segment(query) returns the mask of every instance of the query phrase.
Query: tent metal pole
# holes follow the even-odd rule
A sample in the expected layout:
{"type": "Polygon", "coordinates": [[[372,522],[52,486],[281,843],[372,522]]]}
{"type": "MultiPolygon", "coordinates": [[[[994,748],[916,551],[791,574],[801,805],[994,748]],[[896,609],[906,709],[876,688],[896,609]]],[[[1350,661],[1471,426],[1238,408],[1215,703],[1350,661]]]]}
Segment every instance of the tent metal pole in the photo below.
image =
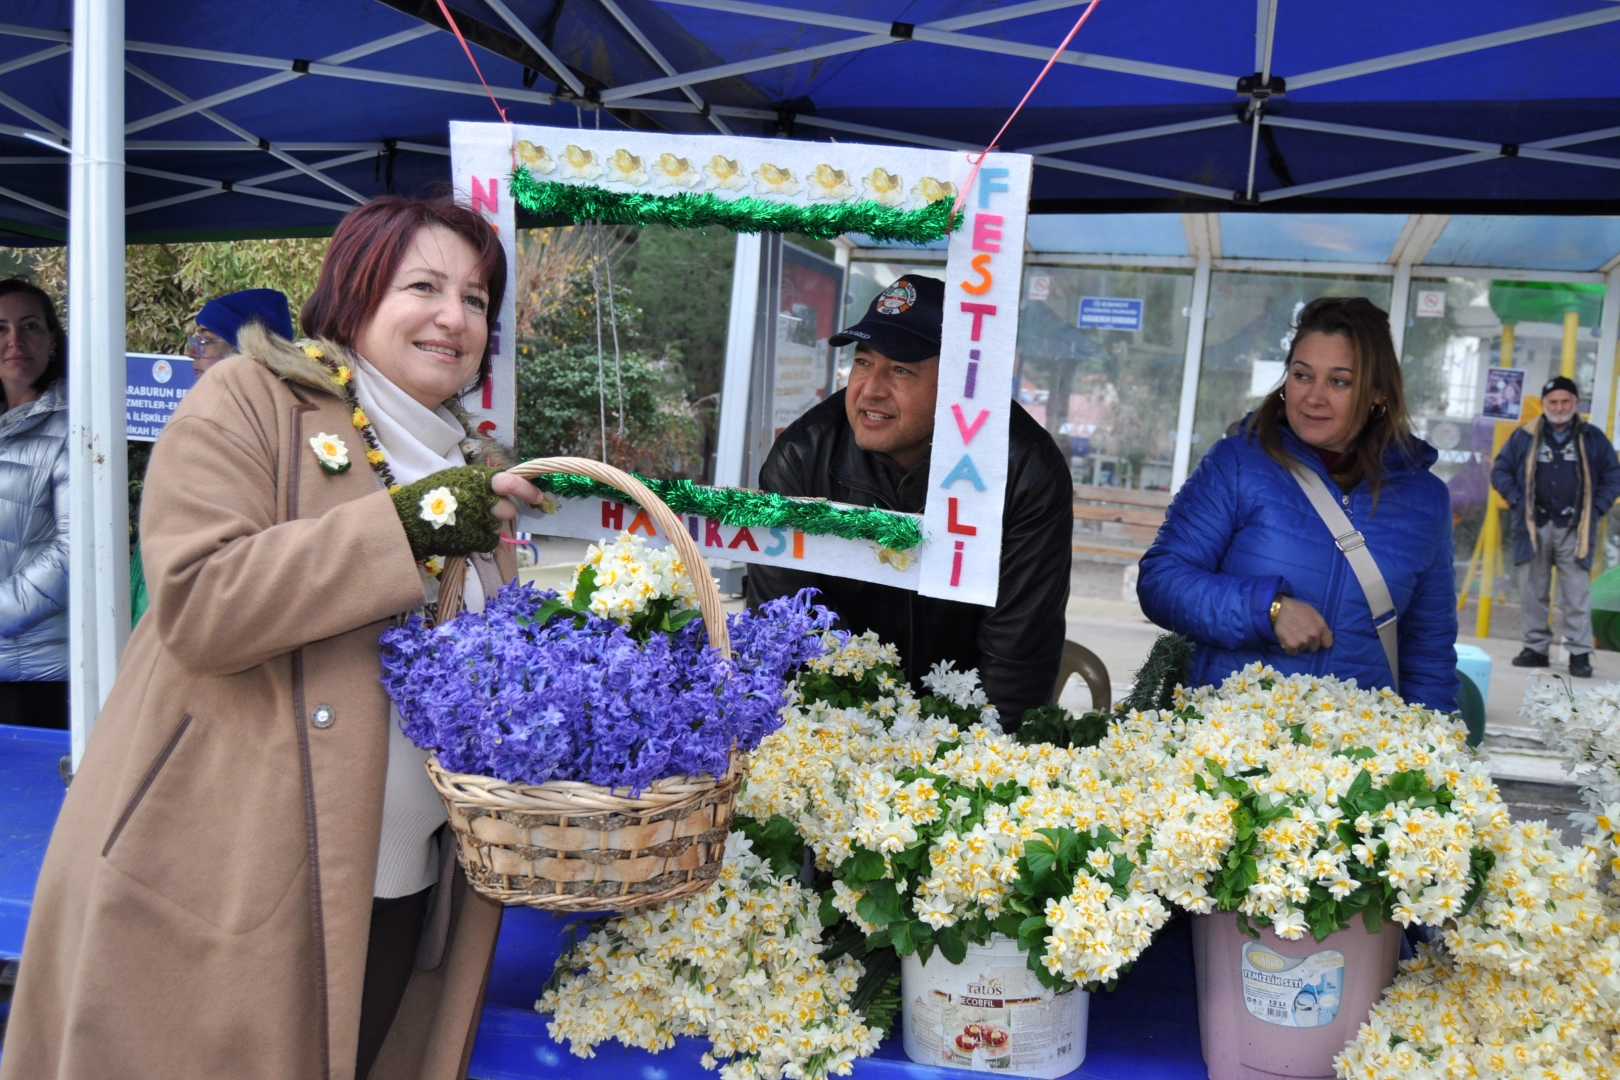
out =
{"type": "MultiPolygon", "coordinates": [[[[347,186],[293,157],[282,148],[259,138],[212,110],[202,110],[200,115],[242,139],[244,143],[263,150],[274,158],[290,166],[298,172],[319,182],[351,200],[357,205],[364,203],[366,199],[347,186]]],[[[190,103],[189,97],[131,62],[126,61],[126,70],[163,93],[183,103],[190,103]]]]}
{"type": "Polygon", "coordinates": [[[745,482],[744,470],[747,463],[747,428],[759,298],[763,242],[760,234],[737,233],[727,339],[715,457],[713,483],[718,486],[739,486],[745,482]]]}
{"type": "Polygon", "coordinates": [[[1398,361],[1404,357],[1404,338],[1407,327],[1407,313],[1412,275],[1412,263],[1403,261],[1396,266],[1392,282],[1391,297],[1388,317],[1396,357],[1398,361]]]}
{"type": "Polygon", "coordinates": [[[71,51],[71,46],[64,44],[59,44],[0,65],[0,75],[23,69],[67,53],[71,51]]]}
{"type": "Polygon", "coordinates": [[[28,106],[4,93],[0,93],[0,105],[34,122],[60,138],[68,137],[68,131],[54,121],[28,106]]]}
{"type": "Polygon", "coordinates": [[[732,63],[602,91],[600,99],[604,105],[639,95],[748,74],[897,43],[905,39],[894,38],[886,33],[881,35],[866,35],[803,49],[732,63]]]}
{"type": "Polygon", "coordinates": [[[1612,440],[1614,433],[1614,394],[1616,367],[1616,350],[1620,340],[1620,267],[1606,274],[1604,299],[1601,311],[1597,354],[1592,397],[1592,421],[1601,426],[1612,440]]]}
{"type": "MultiPolygon", "coordinates": [[[[294,61],[209,50],[179,48],[130,41],[128,51],[277,69],[277,74],[229,89],[133,122],[126,127],[126,135],[220,104],[241,98],[301,77],[301,72],[294,70],[294,61]]],[[[435,27],[424,25],[356,46],[308,65],[309,74],[330,74],[333,67],[439,32],[435,27]]],[[[392,76],[403,85],[408,76],[392,76]]]]}
{"type": "Polygon", "coordinates": [[[1173,180],[1122,170],[1073,162],[1046,156],[1036,156],[1034,160],[1037,165],[1060,170],[1124,181],[1168,190],[1179,191],[1223,200],[1230,200],[1233,192],[1207,185],[1173,180]]]}
{"type": "Polygon", "coordinates": [[[1066,152],[1120,143],[1187,133],[1221,127],[1227,127],[1240,122],[1234,115],[1224,114],[1219,116],[1206,119],[1113,133],[1109,134],[1026,147],[1017,147],[1016,152],[1036,155],[1066,152]]]}
{"type": "MultiPolygon", "coordinates": [[[[1276,117],[1271,122],[1274,126],[1402,143],[1470,151],[1501,153],[1501,144],[1488,142],[1324,122],[1276,117]]],[[[1620,169],[1620,159],[1594,155],[1562,153],[1539,142],[1518,145],[1518,157],[1605,168],[1620,169]]],[[[1613,128],[1593,134],[1594,138],[1583,135],[1566,136],[1555,141],[1562,145],[1572,145],[1581,141],[1594,141],[1620,133],[1613,128]]]]}
{"type": "MultiPolygon", "coordinates": [[[[597,0],[600,4],[666,75],[679,74],[674,67],[654,44],[623,11],[614,0],[597,0]]],[[[704,100],[687,85],[680,88],[684,96],[701,111],[705,108],[704,100]]],[[[708,116],[709,122],[723,135],[733,134],[722,118],[710,112],[708,116]]]]}
{"type": "Polygon", "coordinates": [[[14,191],[8,188],[0,187],[0,194],[15,201],[52,214],[65,220],[68,216],[67,212],[55,206],[14,191]]]}
{"type": "Polygon", "coordinates": [[[1189,472],[1196,411],[1197,396],[1212,274],[1212,259],[1207,251],[1200,255],[1194,274],[1181,391],[1172,462],[1171,491],[1176,492],[1185,481],[1189,472]]]}
{"type": "Polygon", "coordinates": [[[31,140],[49,148],[67,154],[69,150],[67,139],[54,137],[49,133],[0,123],[0,134],[8,135],[31,140]]]}
{"type": "MultiPolygon", "coordinates": [[[[670,3],[791,22],[868,32],[863,36],[804,49],[620,87],[602,94],[603,102],[807,61],[894,43],[907,39],[894,37],[891,23],[815,13],[736,0],[665,0],[670,3]]],[[[1025,14],[1077,5],[1069,0],[1042,0],[1032,3],[914,26],[909,40],[1046,61],[1050,58],[1050,48],[953,32],[960,27],[1008,20],[1025,14]]],[[[1114,57],[1068,51],[1057,58],[1058,63],[1225,89],[1232,87],[1233,79],[1228,75],[1114,57]]]]}
{"type": "Polygon", "coordinates": [[[554,70],[563,83],[577,95],[585,96],[585,88],[578,78],[535,34],[532,29],[513,13],[503,0],[485,0],[486,4],[511,28],[514,33],[554,70]]]}
{"type": "Polygon", "coordinates": [[[1285,188],[1273,189],[1259,194],[1258,199],[1262,203],[1290,197],[1297,197],[1322,191],[1414,175],[1498,159],[1500,153],[1494,150],[1488,153],[1475,153],[1438,159],[1430,161],[1285,188]]]}
{"type": "Polygon", "coordinates": [[[1257,57],[1256,70],[1262,74],[1262,85],[1269,84],[1275,40],[1275,25],[1280,0],[1259,0],[1259,33],[1257,33],[1257,57]]]}
{"type": "Polygon", "coordinates": [[[1250,119],[1251,133],[1251,143],[1248,167],[1246,193],[1246,199],[1252,202],[1254,198],[1255,175],[1259,135],[1263,119],[1263,102],[1255,101],[1250,119]]]}
{"type": "Polygon", "coordinates": [[[71,42],[71,35],[67,32],[0,22],[0,36],[11,36],[67,43],[71,42]]]}
{"type": "Polygon", "coordinates": [[[1620,4],[1581,14],[1393,54],[1289,77],[1287,81],[1291,92],[1309,87],[1443,58],[1585,28],[1620,20],[1620,4]]]}
{"type": "Polygon", "coordinates": [[[124,224],[124,0],[74,0],[71,125],[72,143],[68,269],[69,393],[69,666],[72,726],[72,765],[77,768],[101,707],[112,688],[122,650],[130,631],[127,463],[125,449],[123,357],[125,353],[124,224]]]}

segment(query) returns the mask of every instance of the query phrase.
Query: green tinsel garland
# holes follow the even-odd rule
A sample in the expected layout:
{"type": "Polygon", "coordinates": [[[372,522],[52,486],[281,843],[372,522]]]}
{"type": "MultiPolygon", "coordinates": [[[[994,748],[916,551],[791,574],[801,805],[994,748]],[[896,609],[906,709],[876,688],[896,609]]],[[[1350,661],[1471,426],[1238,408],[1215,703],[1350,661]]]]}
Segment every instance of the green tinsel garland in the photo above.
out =
{"type": "Polygon", "coordinates": [[[510,176],[509,191],[521,207],[537,216],[633,225],[660,224],[682,229],[719,226],[735,232],[795,232],[819,239],[830,239],[845,233],[862,233],[878,241],[923,244],[942,238],[961,224],[963,214],[952,217],[950,200],[940,200],[915,210],[899,210],[871,201],[808,207],[747,196],[723,200],[707,193],[656,194],[609,191],[599,187],[536,180],[528,170],[519,166],[510,176]]]}
{"type": "MultiPolygon", "coordinates": [[[[920,526],[914,519],[875,508],[854,507],[822,501],[802,501],[778,494],[744,489],[707,487],[688,480],[662,480],[636,476],[677,514],[705,516],[732,527],[765,528],[787,528],[813,535],[830,535],[873,542],[882,547],[902,551],[915,547],[924,540],[920,526]]],[[[622,502],[634,502],[617,489],[576,474],[552,474],[533,478],[532,482],[542,490],[567,498],[607,498],[622,502]]]]}

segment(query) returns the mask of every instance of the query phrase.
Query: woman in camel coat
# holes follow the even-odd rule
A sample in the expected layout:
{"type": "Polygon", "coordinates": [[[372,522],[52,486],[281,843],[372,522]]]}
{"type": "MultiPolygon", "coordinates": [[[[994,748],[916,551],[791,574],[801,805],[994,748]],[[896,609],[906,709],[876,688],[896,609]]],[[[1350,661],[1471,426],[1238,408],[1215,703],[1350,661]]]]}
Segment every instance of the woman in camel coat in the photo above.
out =
{"type": "MultiPolygon", "coordinates": [[[[410,411],[399,390],[422,402],[410,420],[448,416],[430,407],[468,384],[487,363],[487,312],[498,310],[505,268],[489,225],[453,205],[386,198],[357,210],[340,226],[304,327],[331,340],[302,349],[257,328],[189,394],[155,447],[143,505],[142,536],[152,607],[135,632],[56,826],[37,889],[0,1071],[3,1080],[248,1080],[348,1080],[356,1074],[363,1005],[381,1046],[371,1077],[449,1080],[465,1074],[502,909],[471,892],[432,820],[405,830],[404,903],[416,902],[409,931],[381,955],[375,911],[388,906],[385,810],[405,788],[424,807],[408,756],[391,741],[390,705],[379,681],[378,635],[398,618],[423,607],[432,588],[412,544],[421,530],[368,461],[350,398],[358,373],[322,359],[365,365],[364,389],[388,412],[410,411]],[[352,466],[337,472],[324,465],[310,439],[332,433],[347,446],[352,466]]],[[[492,545],[495,493],[537,500],[529,484],[500,475],[479,499],[463,493],[461,522],[487,526],[480,544],[492,545]]],[[[515,572],[502,544],[470,561],[469,592],[486,594],[515,572]]],[[[494,448],[452,429],[448,458],[486,464],[494,448]]],[[[395,469],[421,448],[371,418],[395,469]]]]}

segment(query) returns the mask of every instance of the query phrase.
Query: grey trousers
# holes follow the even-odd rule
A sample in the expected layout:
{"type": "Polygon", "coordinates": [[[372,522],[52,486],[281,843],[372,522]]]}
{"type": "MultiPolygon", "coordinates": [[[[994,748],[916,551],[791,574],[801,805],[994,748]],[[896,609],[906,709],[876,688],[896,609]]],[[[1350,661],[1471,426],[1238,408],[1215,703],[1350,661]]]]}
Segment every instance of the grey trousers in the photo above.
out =
{"type": "Polygon", "coordinates": [[[1549,608],[1552,568],[1556,565],[1558,572],[1561,635],[1568,652],[1575,655],[1590,652],[1593,647],[1593,633],[1590,614],[1590,573],[1576,564],[1578,529],[1566,528],[1550,523],[1538,528],[1536,553],[1530,561],[1522,564],[1520,597],[1525,647],[1545,654],[1556,639],[1551,625],[1549,608]]]}

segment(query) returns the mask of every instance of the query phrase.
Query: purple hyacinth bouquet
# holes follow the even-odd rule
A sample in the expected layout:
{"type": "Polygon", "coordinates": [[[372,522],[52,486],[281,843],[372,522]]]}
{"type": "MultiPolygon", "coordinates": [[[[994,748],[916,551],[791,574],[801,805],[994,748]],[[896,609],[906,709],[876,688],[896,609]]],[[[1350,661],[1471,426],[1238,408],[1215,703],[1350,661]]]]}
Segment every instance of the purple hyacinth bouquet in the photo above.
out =
{"type": "Polygon", "coordinates": [[[731,750],[749,751],[778,726],[788,681],[801,664],[824,653],[823,638],[835,618],[808,589],[727,618],[734,657],[727,659],[710,646],[683,569],[671,555],[625,539],[593,548],[567,591],[541,591],[516,583],[504,586],[480,613],[464,612],[441,626],[428,626],[418,615],[381,635],[383,683],[398,708],[404,732],[417,746],[436,752],[443,769],[530,784],[569,779],[635,791],[668,776],[726,773],[731,750]]]}

